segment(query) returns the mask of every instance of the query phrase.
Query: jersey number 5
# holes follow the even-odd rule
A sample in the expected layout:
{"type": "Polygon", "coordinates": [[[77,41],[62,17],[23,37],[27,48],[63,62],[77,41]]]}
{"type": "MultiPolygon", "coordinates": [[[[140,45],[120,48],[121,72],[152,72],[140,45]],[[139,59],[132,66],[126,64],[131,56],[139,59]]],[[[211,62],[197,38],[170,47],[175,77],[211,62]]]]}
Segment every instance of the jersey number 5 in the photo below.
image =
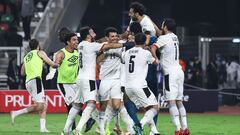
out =
{"type": "Polygon", "coordinates": [[[135,55],[131,55],[130,57],[129,64],[129,73],[133,73],[134,71],[134,63],[133,59],[135,58],[135,55]]]}

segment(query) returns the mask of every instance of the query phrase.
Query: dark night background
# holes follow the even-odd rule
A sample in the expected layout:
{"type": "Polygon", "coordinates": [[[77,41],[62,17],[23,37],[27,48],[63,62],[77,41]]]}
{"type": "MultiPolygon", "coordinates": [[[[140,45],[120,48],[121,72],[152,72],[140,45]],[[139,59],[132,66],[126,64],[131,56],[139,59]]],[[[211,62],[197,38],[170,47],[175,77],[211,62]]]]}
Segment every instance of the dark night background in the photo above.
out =
{"type": "Polygon", "coordinates": [[[85,15],[82,22],[82,26],[89,25],[93,27],[99,36],[102,36],[104,28],[111,26],[117,27],[119,31],[125,30],[123,26],[128,25],[129,19],[127,12],[129,8],[130,3],[134,1],[138,1],[144,4],[147,9],[147,13],[159,27],[163,18],[168,17],[174,18],[179,26],[185,27],[188,35],[195,36],[199,35],[206,36],[218,36],[222,37],[231,36],[240,36],[240,9],[238,8],[240,5],[240,1],[236,0],[178,0],[91,0],[89,4],[85,15]]]}

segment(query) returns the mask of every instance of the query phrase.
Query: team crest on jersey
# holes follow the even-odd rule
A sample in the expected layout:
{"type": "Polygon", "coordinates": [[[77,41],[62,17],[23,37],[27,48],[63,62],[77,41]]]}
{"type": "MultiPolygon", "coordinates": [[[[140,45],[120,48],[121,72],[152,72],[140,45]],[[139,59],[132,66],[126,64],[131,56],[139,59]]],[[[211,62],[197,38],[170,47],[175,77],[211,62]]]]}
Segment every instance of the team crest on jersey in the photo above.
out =
{"type": "Polygon", "coordinates": [[[32,59],[33,55],[33,53],[31,52],[27,54],[26,58],[26,62],[28,62],[32,59]]]}
{"type": "Polygon", "coordinates": [[[76,62],[76,61],[78,58],[79,57],[74,55],[67,60],[72,63],[76,62]]]}

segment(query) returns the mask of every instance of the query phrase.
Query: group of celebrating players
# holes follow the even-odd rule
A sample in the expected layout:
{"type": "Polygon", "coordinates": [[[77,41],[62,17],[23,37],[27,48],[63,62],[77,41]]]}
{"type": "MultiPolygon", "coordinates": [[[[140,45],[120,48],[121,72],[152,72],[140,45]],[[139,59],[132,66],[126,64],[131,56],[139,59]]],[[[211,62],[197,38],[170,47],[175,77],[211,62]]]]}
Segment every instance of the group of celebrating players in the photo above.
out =
{"type": "MultiPolygon", "coordinates": [[[[142,135],[142,130],[146,124],[150,127],[150,135],[156,135],[160,134],[156,126],[157,115],[159,110],[158,92],[150,89],[146,80],[147,76],[150,71],[148,70],[149,64],[155,67],[160,64],[164,75],[163,92],[165,99],[168,103],[170,113],[172,121],[176,128],[175,135],[189,135],[190,132],[187,126],[186,111],[182,103],[183,93],[184,74],[179,63],[179,44],[177,36],[174,33],[176,26],[174,19],[164,19],[160,30],[145,13],[145,8],[141,3],[135,2],[130,5],[129,15],[131,19],[128,29],[125,33],[119,34],[116,28],[112,27],[105,28],[105,37],[95,41],[96,34],[91,27],[85,26],[80,29],[80,44],[78,35],[65,27],[58,32],[59,40],[65,44],[65,47],[55,53],[53,62],[40,47],[39,42],[35,39],[30,40],[29,45],[31,50],[24,58],[24,62],[21,70],[21,74],[26,76],[26,88],[34,100],[34,104],[27,108],[11,112],[12,123],[14,123],[16,117],[24,113],[39,112],[41,117],[40,124],[40,132],[48,132],[45,126],[46,106],[44,98],[44,91],[41,79],[42,69],[44,61],[56,70],[51,70],[53,75],[57,70],[57,86],[59,91],[63,97],[68,110],[68,116],[62,134],[67,135],[73,134],[80,135],[89,130],[94,120],[98,125],[97,132],[101,135],[105,135],[109,134],[108,125],[112,118],[116,118],[116,126],[115,130],[118,134],[122,134],[119,123],[118,116],[121,116],[127,128],[126,134],[133,135],[131,134],[142,135]],[[144,108],[145,112],[143,117],[140,121],[137,116],[137,108],[144,108]],[[78,114],[82,114],[79,123],[75,126],[75,118],[78,114]],[[99,78],[100,82],[96,81],[96,72],[97,64],[99,67],[99,78]],[[100,102],[100,108],[96,109],[96,102],[100,102]],[[83,132],[83,127],[87,124],[91,123],[83,132]],[[160,61],[157,55],[160,51],[160,61]]],[[[151,82],[157,82],[154,76],[151,82]]],[[[156,76],[156,74],[151,75],[156,76]]]]}

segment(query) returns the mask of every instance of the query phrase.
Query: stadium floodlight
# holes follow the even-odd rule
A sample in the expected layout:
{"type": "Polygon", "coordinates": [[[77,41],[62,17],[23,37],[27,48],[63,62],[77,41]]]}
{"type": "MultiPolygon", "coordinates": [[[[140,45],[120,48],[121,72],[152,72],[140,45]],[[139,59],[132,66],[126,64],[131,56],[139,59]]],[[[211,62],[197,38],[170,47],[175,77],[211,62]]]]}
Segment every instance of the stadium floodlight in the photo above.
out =
{"type": "Polygon", "coordinates": [[[240,38],[235,38],[231,41],[234,43],[240,43],[240,38]]]}

